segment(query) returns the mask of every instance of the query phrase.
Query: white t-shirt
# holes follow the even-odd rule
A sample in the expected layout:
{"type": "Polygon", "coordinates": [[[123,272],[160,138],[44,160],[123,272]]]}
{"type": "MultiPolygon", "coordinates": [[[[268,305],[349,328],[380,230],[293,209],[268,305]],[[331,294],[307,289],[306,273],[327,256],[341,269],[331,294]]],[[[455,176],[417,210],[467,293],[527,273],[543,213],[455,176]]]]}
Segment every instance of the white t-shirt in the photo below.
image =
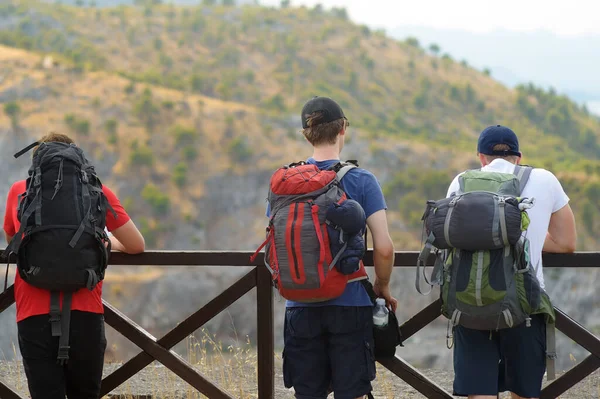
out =
{"type": "MultiPolygon", "coordinates": [[[[569,198],[565,192],[557,178],[550,172],[544,169],[538,168],[534,168],[522,193],[522,197],[535,198],[535,203],[533,207],[527,210],[530,220],[530,224],[525,234],[530,242],[530,254],[532,265],[537,271],[537,277],[540,283],[542,289],[545,287],[544,282],[542,262],[542,251],[548,228],[551,215],[568,204],[569,198]]],[[[513,174],[516,165],[498,157],[489,164],[482,168],[483,171],[490,171],[513,174]]],[[[448,190],[447,197],[459,190],[459,182],[458,178],[462,173],[455,177],[448,190]]]]}

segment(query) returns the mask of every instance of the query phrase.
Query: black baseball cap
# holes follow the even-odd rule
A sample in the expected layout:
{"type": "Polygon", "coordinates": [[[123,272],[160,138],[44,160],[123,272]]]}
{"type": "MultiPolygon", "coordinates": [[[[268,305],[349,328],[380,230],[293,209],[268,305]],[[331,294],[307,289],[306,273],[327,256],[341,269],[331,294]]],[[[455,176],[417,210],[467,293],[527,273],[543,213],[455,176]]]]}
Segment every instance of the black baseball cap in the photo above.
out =
{"type": "Polygon", "coordinates": [[[307,121],[307,117],[316,112],[322,112],[323,116],[316,125],[334,121],[341,118],[346,119],[343,111],[339,104],[330,98],[326,97],[315,96],[305,104],[302,110],[301,115],[302,125],[304,129],[308,128],[307,121]]]}
{"type": "Polygon", "coordinates": [[[518,139],[514,131],[507,127],[499,125],[490,126],[483,130],[480,135],[478,141],[478,147],[477,149],[479,153],[487,155],[495,155],[506,156],[510,155],[521,156],[518,139]],[[499,144],[504,144],[510,148],[507,150],[494,151],[493,147],[499,144]]]}

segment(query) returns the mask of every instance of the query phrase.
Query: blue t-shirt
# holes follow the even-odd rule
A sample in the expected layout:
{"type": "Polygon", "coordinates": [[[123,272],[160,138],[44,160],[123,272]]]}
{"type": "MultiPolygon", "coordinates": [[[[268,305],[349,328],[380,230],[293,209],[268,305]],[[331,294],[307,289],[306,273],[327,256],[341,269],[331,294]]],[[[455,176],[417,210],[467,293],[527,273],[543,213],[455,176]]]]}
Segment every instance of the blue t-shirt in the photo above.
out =
{"type": "MultiPolygon", "coordinates": [[[[361,168],[352,168],[342,179],[342,187],[349,198],[358,202],[363,208],[367,218],[377,211],[387,208],[381,187],[375,176],[370,172],[361,168]]],[[[308,307],[331,306],[374,306],[360,281],[348,283],[342,295],[331,300],[327,301],[312,303],[302,303],[286,300],[286,307],[308,307]]],[[[314,164],[320,169],[326,169],[331,167],[336,164],[340,160],[335,160],[315,161],[312,157],[307,160],[307,163],[314,164]]],[[[268,218],[270,214],[268,202],[266,214],[268,218]]]]}

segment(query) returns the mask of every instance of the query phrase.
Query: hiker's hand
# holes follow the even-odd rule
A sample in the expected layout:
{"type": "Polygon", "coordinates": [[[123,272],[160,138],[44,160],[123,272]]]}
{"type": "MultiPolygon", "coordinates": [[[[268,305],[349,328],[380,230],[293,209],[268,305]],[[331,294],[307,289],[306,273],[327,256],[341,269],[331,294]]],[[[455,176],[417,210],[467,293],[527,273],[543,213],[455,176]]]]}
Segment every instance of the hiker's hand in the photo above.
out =
{"type": "Polygon", "coordinates": [[[124,249],[122,244],[121,243],[117,238],[112,235],[109,237],[111,244],[111,250],[120,252],[124,252],[123,249],[124,249]]]}
{"type": "Polygon", "coordinates": [[[392,311],[396,313],[397,305],[397,301],[391,294],[389,286],[389,282],[384,284],[380,282],[376,279],[373,287],[376,295],[385,299],[386,301],[386,306],[391,307],[392,311]]]}

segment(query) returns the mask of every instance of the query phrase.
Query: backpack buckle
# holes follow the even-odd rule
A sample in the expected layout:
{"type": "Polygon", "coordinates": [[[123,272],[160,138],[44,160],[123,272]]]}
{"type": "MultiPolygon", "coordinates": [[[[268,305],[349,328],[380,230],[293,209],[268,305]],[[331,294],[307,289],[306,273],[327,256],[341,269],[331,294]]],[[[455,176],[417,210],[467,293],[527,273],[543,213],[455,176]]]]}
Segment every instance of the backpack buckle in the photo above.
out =
{"type": "Polygon", "coordinates": [[[89,181],[87,173],[85,171],[81,171],[81,181],[85,184],[87,184],[89,181]]]}

